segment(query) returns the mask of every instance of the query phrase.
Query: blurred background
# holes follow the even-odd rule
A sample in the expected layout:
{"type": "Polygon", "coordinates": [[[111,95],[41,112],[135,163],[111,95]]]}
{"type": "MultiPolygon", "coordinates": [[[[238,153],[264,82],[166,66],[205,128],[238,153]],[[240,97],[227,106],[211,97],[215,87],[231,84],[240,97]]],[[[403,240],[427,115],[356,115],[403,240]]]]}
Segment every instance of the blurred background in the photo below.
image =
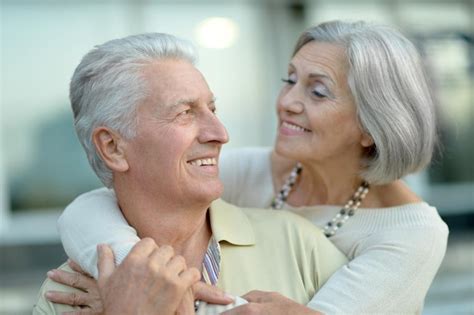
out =
{"type": "Polygon", "coordinates": [[[447,255],[426,300],[424,314],[474,314],[474,123],[474,0],[319,0],[315,1],[267,0],[177,0],[173,1],[121,0],[0,0],[0,105],[0,314],[30,314],[39,288],[48,270],[57,266],[66,258],[59,241],[55,223],[64,206],[80,193],[101,186],[89,166],[74,133],[68,98],[68,86],[70,78],[81,57],[95,45],[111,39],[144,32],[167,32],[194,41],[199,48],[200,59],[198,67],[202,70],[217,98],[218,114],[228,129],[231,139],[226,148],[246,146],[272,146],[276,125],[274,103],[296,38],[304,28],[331,19],[366,20],[393,25],[399,28],[415,42],[425,58],[437,97],[442,147],[429,170],[406,179],[410,186],[430,203],[436,206],[451,230],[447,255]]]}

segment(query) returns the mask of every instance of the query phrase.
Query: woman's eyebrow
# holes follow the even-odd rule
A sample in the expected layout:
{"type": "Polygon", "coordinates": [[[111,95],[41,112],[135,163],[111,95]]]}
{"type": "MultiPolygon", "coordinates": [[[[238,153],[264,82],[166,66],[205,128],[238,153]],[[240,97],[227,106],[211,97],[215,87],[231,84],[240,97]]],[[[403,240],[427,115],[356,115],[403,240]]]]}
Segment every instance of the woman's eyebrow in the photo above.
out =
{"type": "Polygon", "coordinates": [[[330,81],[331,84],[334,85],[336,84],[334,80],[328,75],[324,73],[320,72],[314,72],[309,74],[309,78],[316,78],[320,79],[321,78],[330,81]]]}
{"type": "MultiPolygon", "coordinates": [[[[309,78],[321,78],[327,80],[332,84],[334,85],[336,84],[334,80],[333,80],[331,76],[322,71],[314,71],[309,74],[309,78]]],[[[296,68],[293,63],[290,62],[289,65],[289,69],[292,70],[296,69],[296,68]]]]}

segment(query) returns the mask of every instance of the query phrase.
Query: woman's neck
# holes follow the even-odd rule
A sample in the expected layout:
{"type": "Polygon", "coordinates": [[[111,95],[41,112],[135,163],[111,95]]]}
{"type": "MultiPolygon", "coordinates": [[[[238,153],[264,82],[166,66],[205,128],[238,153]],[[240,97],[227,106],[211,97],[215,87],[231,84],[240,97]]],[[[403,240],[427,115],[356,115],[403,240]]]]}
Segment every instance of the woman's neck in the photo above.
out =
{"type": "Polygon", "coordinates": [[[289,204],[297,206],[322,204],[331,205],[343,205],[351,198],[355,191],[361,184],[362,180],[355,171],[350,171],[342,172],[336,169],[332,170],[327,167],[317,165],[313,164],[303,164],[303,170],[293,192],[288,199],[289,204]]]}
{"type": "MultiPolygon", "coordinates": [[[[324,204],[331,205],[343,205],[349,200],[362,182],[362,180],[359,175],[359,161],[356,159],[346,159],[343,161],[339,160],[327,161],[323,163],[316,161],[299,161],[302,165],[302,171],[297,179],[293,188],[286,201],[289,205],[296,206],[301,206],[320,205],[324,204]]],[[[279,191],[295,165],[297,161],[293,161],[284,158],[275,153],[272,157],[272,168],[276,190],[279,191]]]]}

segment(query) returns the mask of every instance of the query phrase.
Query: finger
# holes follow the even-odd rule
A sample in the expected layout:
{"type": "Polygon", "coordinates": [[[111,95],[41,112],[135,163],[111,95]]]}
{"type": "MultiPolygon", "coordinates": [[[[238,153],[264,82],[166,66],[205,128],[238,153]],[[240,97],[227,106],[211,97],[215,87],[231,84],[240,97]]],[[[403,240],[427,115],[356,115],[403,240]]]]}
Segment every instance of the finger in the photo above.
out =
{"type": "Polygon", "coordinates": [[[69,293],[57,291],[47,291],[45,294],[46,299],[52,302],[56,303],[69,305],[74,306],[89,306],[89,301],[88,301],[86,293],[78,292],[69,292],[69,293]]]}
{"type": "Polygon", "coordinates": [[[182,272],[179,277],[183,282],[183,283],[186,288],[186,289],[190,288],[201,279],[201,274],[197,268],[192,267],[182,272]]]}
{"type": "Polygon", "coordinates": [[[104,244],[100,244],[99,246],[98,244],[98,261],[97,265],[99,274],[98,280],[102,282],[108,279],[111,275],[115,269],[114,255],[112,250],[109,245],[104,244]]]}
{"type": "Polygon", "coordinates": [[[262,291],[256,290],[252,290],[254,291],[251,291],[242,296],[242,298],[243,298],[249,302],[260,303],[264,302],[267,295],[271,293],[269,292],[262,291]]]}
{"type": "Polygon", "coordinates": [[[192,291],[188,290],[185,294],[176,312],[176,315],[195,315],[194,301],[194,297],[192,291]]]}
{"type": "Polygon", "coordinates": [[[175,255],[174,250],[171,246],[167,245],[162,246],[158,247],[150,254],[150,260],[151,260],[161,266],[166,266],[171,260],[175,255]]]}
{"type": "Polygon", "coordinates": [[[166,265],[166,266],[171,273],[177,275],[178,275],[183,271],[187,269],[187,267],[186,262],[184,257],[180,255],[176,255],[170,259],[166,265]]]}
{"type": "Polygon", "coordinates": [[[57,269],[53,269],[47,273],[47,277],[54,281],[68,286],[87,291],[91,285],[90,281],[92,280],[90,278],[82,274],[78,273],[73,273],[62,270],[57,269]]]}
{"type": "Polygon", "coordinates": [[[232,296],[227,294],[220,289],[214,286],[199,281],[193,285],[193,290],[195,299],[204,301],[208,303],[226,305],[233,302],[235,300],[232,296]]]}
{"type": "Polygon", "coordinates": [[[81,266],[72,260],[70,259],[68,259],[68,264],[71,268],[71,269],[84,275],[88,276],[92,278],[92,276],[81,268],[81,266]]]}
{"type": "Polygon", "coordinates": [[[136,255],[140,257],[144,256],[147,257],[155,250],[158,248],[158,247],[153,239],[147,237],[142,239],[137,243],[134,245],[129,254],[127,257],[134,256],[136,255]]]}

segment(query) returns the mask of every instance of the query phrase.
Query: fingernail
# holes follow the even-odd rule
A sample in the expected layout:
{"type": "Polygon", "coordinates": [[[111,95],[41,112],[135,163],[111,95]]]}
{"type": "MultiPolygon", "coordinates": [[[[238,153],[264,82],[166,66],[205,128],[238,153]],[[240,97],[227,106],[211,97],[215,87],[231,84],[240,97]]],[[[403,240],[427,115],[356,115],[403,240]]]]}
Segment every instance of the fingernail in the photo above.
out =
{"type": "Polygon", "coordinates": [[[45,293],[45,297],[48,299],[52,297],[52,293],[48,291],[45,293]]]}
{"type": "Polygon", "coordinates": [[[233,302],[235,300],[235,296],[232,295],[228,293],[224,293],[224,296],[227,298],[231,299],[233,302]]]}
{"type": "Polygon", "coordinates": [[[54,277],[55,273],[54,270],[51,270],[47,272],[47,275],[49,278],[54,277]]]}

